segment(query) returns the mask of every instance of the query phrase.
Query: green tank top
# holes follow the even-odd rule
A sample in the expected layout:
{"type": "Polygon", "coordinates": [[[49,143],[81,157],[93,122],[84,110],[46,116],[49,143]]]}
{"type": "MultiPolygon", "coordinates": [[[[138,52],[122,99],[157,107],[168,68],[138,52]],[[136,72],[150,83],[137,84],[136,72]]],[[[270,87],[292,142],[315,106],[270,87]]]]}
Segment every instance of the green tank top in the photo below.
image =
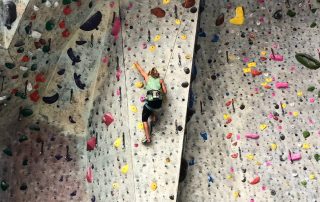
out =
{"type": "Polygon", "coordinates": [[[146,89],[147,91],[152,90],[160,90],[161,88],[160,78],[154,78],[151,76],[150,75],[147,82],[146,89]]]}

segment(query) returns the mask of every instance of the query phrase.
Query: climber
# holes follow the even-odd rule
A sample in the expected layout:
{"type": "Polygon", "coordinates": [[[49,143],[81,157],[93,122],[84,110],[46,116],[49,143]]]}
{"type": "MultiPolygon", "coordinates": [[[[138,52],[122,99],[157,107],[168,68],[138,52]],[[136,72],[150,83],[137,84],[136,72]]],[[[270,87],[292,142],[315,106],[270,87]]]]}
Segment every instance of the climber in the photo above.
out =
{"type": "Polygon", "coordinates": [[[152,119],[151,126],[156,122],[156,112],[160,110],[162,105],[163,95],[167,93],[167,91],[164,80],[160,79],[160,75],[156,68],[152,68],[147,74],[140,65],[139,65],[138,62],[134,63],[135,67],[138,69],[139,73],[143,76],[146,83],[146,91],[147,89],[146,101],[145,105],[143,107],[142,116],[142,120],[144,128],[145,135],[145,139],[142,140],[143,143],[149,143],[151,142],[149,126],[148,121],[148,119],[151,115],[152,119]]]}

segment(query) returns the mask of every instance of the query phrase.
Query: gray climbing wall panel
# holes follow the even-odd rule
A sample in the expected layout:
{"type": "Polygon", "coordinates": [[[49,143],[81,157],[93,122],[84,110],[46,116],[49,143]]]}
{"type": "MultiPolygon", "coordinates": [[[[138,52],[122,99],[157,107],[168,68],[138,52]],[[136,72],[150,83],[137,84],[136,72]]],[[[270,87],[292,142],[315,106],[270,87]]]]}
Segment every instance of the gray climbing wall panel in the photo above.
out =
{"type": "MultiPolygon", "coordinates": [[[[195,112],[187,126],[186,142],[183,155],[188,162],[187,176],[180,185],[178,201],[319,201],[319,195],[319,99],[319,70],[312,70],[299,63],[295,57],[295,53],[306,53],[319,60],[320,33],[318,24],[320,4],[315,1],[259,1],[203,1],[199,32],[196,48],[195,65],[197,69],[197,76],[192,85],[194,102],[192,108],[195,112]],[[246,20],[243,25],[234,25],[228,21],[235,16],[235,11],[237,6],[243,6],[246,20]],[[221,18],[216,21],[224,13],[224,23],[221,18]]],[[[241,22],[240,15],[237,22],[241,22]]]]}

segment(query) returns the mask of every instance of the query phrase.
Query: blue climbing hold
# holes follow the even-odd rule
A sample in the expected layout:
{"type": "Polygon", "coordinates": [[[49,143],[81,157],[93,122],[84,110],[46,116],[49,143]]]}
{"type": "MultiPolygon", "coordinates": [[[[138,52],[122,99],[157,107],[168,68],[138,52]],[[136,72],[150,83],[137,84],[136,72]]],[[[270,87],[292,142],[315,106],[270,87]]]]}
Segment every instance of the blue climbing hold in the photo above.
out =
{"type": "Polygon", "coordinates": [[[215,33],[212,37],[211,42],[218,42],[219,40],[219,36],[216,34],[215,33]]]}
{"type": "Polygon", "coordinates": [[[208,136],[206,132],[202,131],[201,133],[200,131],[200,136],[202,137],[204,141],[208,140],[208,136]]]}
{"type": "Polygon", "coordinates": [[[201,27],[199,30],[198,36],[201,37],[206,37],[206,34],[202,29],[201,27]]]}

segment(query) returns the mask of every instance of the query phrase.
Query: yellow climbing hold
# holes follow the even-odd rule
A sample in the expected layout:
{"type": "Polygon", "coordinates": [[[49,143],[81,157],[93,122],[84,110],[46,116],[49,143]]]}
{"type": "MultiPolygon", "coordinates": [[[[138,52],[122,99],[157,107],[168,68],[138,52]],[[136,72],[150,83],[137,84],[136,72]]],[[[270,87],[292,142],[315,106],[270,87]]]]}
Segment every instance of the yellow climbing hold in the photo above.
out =
{"type": "Polygon", "coordinates": [[[244,19],[244,14],[243,7],[239,6],[236,9],[236,14],[234,18],[230,19],[230,21],[228,21],[232,24],[237,25],[242,25],[244,23],[245,17],[244,19]]]}
{"type": "Polygon", "coordinates": [[[266,56],[267,52],[265,51],[261,51],[260,55],[261,53],[261,56],[266,56]]]}
{"type": "Polygon", "coordinates": [[[282,103],[282,107],[284,110],[287,106],[286,103],[282,103]]]}
{"type": "Polygon", "coordinates": [[[170,2],[170,0],[163,0],[163,4],[169,4],[170,2]]]}
{"type": "Polygon", "coordinates": [[[160,40],[161,38],[161,36],[160,35],[156,35],[154,38],[154,42],[156,42],[160,40]]]}
{"type": "Polygon", "coordinates": [[[131,105],[130,108],[131,111],[135,113],[138,111],[137,107],[133,105],[131,105]]]}
{"type": "Polygon", "coordinates": [[[269,84],[267,82],[263,82],[262,84],[261,82],[261,86],[267,86],[269,84]]]}
{"type": "Polygon", "coordinates": [[[180,19],[176,19],[175,22],[178,26],[179,25],[181,24],[181,20],[180,19]]]}
{"type": "Polygon", "coordinates": [[[233,194],[234,198],[238,198],[240,195],[240,191],[237,191],[233,192],[233,194]]]}
{"type": "Polygon", "coordinates": [[[188,53],[185,57],[187,60],[188,58],[188,60],[192,58],[193,57],[189,54],[188,53]]]}
{"type": "Polygon", "coordinates": [[[303,143],[302,148],[305,149],[306,149],[306,150],[311,148],[310,144],[306,143],[303,143]]]}
{"type": "Polygon", "coordinates": [[[166,163],[170,163],[171,161],[169,157],[167,158],[166,159],[166,163]]]}
{"type": "Polygon", "coordinates": [[[156,47],[155,45],[151,45],[149,48],[150,51],[153,52],[155,51],[156,47]]]}
{"type": "Polygon", "coordinates": [[[181,37],[182,40],[186,40],[187,39],[187,35],[183,34],[181,37]]]}
{"type": "Polygon", "coordinates": [[[121,168],[121,172],[124,174],[126,174],[128,172],[129,166],[127,163],[126,165],[125,165],[121,168]]]}
{"type": "Polygon", "coordinates": [[[260,130],[262,130],[262,131],[266,129],[267,127],[267,125],[265,124],[260,124],[260,130]]]}
{"type": "Polygon", "coordinates": [[[144,128],[144,126],[142,122],[138,122],[137,127],[139,130],[143,130],[144,128]]]}
{"type": "Polygon", "coordinates": [[[270,83],[271,81],[272,83],[272,78],[268,77],[270,78],[266,78],[265,81],[266,82],[270,83]]]}
{"type": "Polygon", "coordinates": [[[273,142],[270,146],[273,151],[275,151],[277,148],[277,144],[274,143],[273,142]]]}
{"type": "Polygon", "coordinates": [[[245,156],[248,160],[253,160],[254,159],[254,155],[250,153],[245,156]]]}
{"type": "Polygon", "coordinates": [[[247,63],[249,64],[247,65],[249,68],[256,67],[256,62],[249,62],[251,63],[247,63]]]}
{"type": "Polygon", "coordinates": [[[113,189],[118,189],[119,188],[119,184],[117,183],[113,183],[112,185],[113,189]]]}
{"type": "Polygon", "coordinates": [[[117,148],[119,148],[120,147],[122,142],[121,143],[121,138],[117,138],[114,143],[114,147],[117,148]]]}
{"type": "Polygon", "coordinates": [[[299,114],[299,112],[295,111],[294,113],[293,111],[293,116],[297,117],[299,114]]]}
{"type": "Polygon", "coordinates": [[[157,184],[154,182],[152,182],[150,186],[151,190],[154,191],[157,189],[157,184]]]}
{"type": "Polygon", "coordinates": [[[138,81],[138,82],[135,83],[135,87],[140,88],[142,88],[144,86],[143,82],[138,81]]]}
{"type": "Polygon", "coordinates": [[[314,180],[316,178],[314,174],[310,174],[309,177],[310,180],[314,180]]]}
{"type": "Polygon", "coordinates": [[[261,162],[257,161],[256,164],[257,166],[261,166],[263,164],[261,162]]]}
{"type": "Polygon", "coordinates": [[[228,174],[226,178],[229,180],[233,179],[233,176],[230,174],[228,174]]]}
{"type": "Polygon", "coordinates": [[[303,96],[303,92],[302,91],[298,91],[297,93],[297,97],[298,95],[299,97],[303,96]]]}
{"type": "Polygon", "coordinates": [[[224,114],[223,117],[226,121],[227,120],[230,118],[230,115],[226,114],[224,114]]]}
{"type": "Polygon", "coordinates": [[[246,73],[250,73],[251,72],[251,68],[250,67],[248,68],[243,68],[243,72],[246,73]]]}

